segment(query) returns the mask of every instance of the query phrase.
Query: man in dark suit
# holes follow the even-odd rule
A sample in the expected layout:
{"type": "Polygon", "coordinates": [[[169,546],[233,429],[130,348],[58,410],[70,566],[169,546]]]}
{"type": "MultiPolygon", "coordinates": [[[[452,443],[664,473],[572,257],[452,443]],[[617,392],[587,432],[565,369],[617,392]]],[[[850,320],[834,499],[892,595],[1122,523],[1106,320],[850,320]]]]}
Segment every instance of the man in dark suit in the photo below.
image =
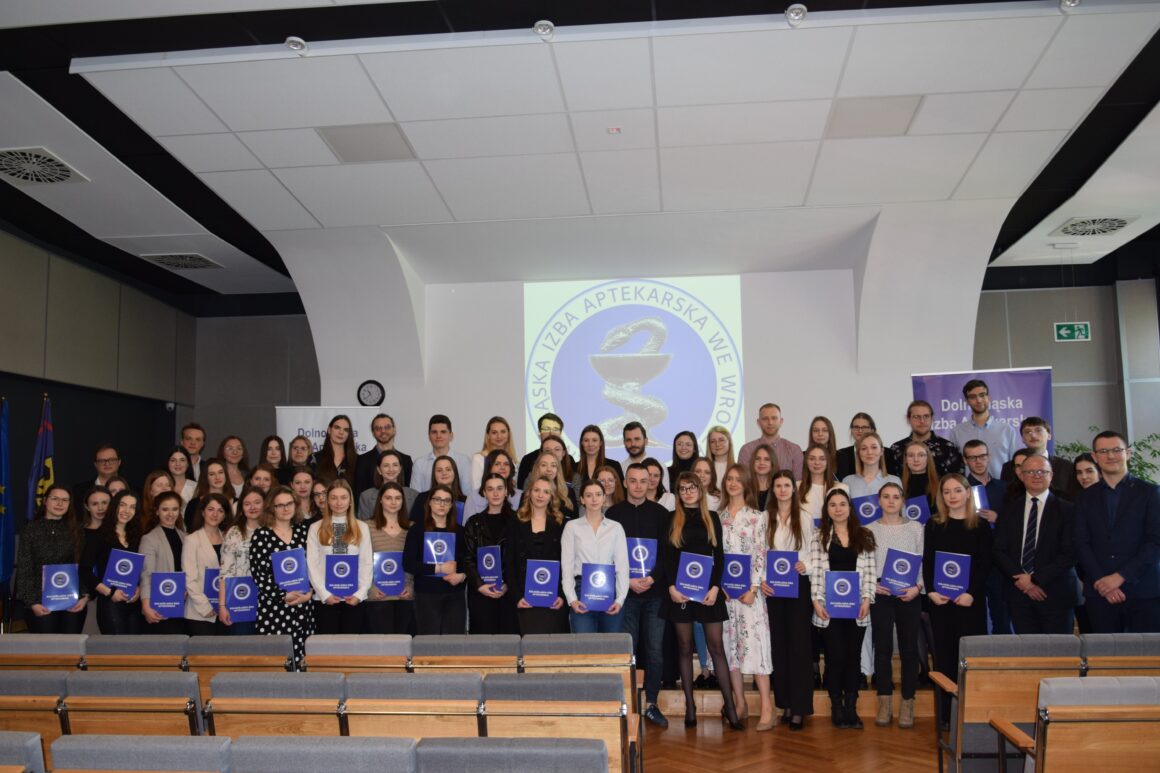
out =
{"type": "Polygon", "coordinates": [[[1076,557],[1073,540],[1074,524],[1074,506],[1049,492],[1053,469],[1046,458],[1033,454],[1022,462],[1021,474],[1025,494],[1008,500],[997,522],[993,552],[994,563],[1004,578],[1004,595],[1015,632],[1019,634],[1046,633],[1072,633],[1073,609],[1078,599],[1075,569],[1076,557]]]}
{"type": "Polygon", "coordinates": [[[1160,632],[1160,487],[1128,474],[1128,460],[1131,452],[1126,439],[1118,432],[1104,431],[1093,439],[1093,454],[1102,473],[1102,479],[1083,491],[1077,504],[1075,538],[1079,562],[1085,575],[1084,595],[1093,629],[1098,633],[1131,632],[1160,632]]]}
{"type": "Polygon", "coordinates": [[[398,453],[402,470],[402,482],[404,486],[409,486],[413,463],[412,458],[395,448],[396,425],[392,417],[384,413],[379,413],[372,419],[371,432],[376,442],[368,450],[359,456],[356,465],[356,479],[355,492],[356,496],[369,488],[374,487],[375,473],[382,456],[388,450],[394,450],[398,453]]]}
{"type": "Polygon", "coordinates": [[[72,502],[74,510],[77,514],[83,514],[83,506],[86,495],[93,486],[107,486],[110,479],[118,475],[122,461],[116,448],[106,444],[98,447],[95,452],[93,463],[97,474],[95,478],[81,481],[72,486],[72,502]]]}
{"type": "MultiPolygon", "coordinates": [[[[1047,446],[1052,436],[1051,426],[1043,417],[1031,416],[1024,419],[1020,425],[1020,434],[1027,449],[1049,460],[1053,475],[1053,488],[1068,500],[1074,502],[1079,492],[1079,487],[1075,477],[1072,461],[1059,456],[1049,454],[1047,446]]],[[[1018,479],[1015,473],[1014,454],[1012,460],[1005,463],[1000,471],[1000,478],[1009,484],[1018,479]]]]}

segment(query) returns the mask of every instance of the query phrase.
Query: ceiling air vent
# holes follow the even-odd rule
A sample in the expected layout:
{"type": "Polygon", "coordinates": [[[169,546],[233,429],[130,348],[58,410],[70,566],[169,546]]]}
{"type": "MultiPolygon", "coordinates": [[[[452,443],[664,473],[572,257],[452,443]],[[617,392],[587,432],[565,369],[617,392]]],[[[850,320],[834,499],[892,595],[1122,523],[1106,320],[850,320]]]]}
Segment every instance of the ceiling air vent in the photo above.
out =
{"type": "Polygon", "coordinates": [[[208,269],[220,269],[224,267],[200,254],[192,253],[179,253],[175,254],[164,254],[142,255],[141,258],[171,270],[180,271],[208,269]]]}
{"type": "Polygon", "coordinates": [[[1068,219],[1063,225],[1050,233],[1051,236],[1063,235],[1072,236],[1096,236],[1110,234],[1122,229],[1138,218],[1102,217],[1078,217],[1068,219]]]}
{"type": "Polygon", "coordinates": [[[42,147],[20,148],[0,149],[0,174],[16,185],[26,186],[87,181],[87,178],[50,151],[42,147]]]}

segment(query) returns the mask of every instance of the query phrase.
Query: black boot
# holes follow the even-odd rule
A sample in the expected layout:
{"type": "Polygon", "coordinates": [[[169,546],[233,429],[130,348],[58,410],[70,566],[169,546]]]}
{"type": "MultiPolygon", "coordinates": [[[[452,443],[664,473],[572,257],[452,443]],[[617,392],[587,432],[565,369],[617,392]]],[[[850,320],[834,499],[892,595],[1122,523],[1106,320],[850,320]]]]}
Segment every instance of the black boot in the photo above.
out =
{"type": "Polygon", "coordinates": [[[844,695],[844,710],[846,727],[854,729],[863,729],[864,726],[857,713],[857,708],[858,692],[844,695]]]}
{"type": "Polygon", "coordinates": [[[840,729],[844,729],[849,727],[841,697],[837,695],[830,695],[831,705],[831,720],[834,727],[840,729]]]}

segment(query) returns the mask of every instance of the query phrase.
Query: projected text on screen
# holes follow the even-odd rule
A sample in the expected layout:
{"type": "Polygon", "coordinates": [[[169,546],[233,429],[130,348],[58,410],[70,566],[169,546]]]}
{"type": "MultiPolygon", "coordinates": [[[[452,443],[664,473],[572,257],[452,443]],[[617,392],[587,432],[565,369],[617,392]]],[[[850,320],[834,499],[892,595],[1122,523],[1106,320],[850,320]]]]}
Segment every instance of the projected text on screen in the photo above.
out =
{"type": "Polygon", "coordinates": [[[621,449],[624,424],[639,421],[647,428],[651,455],[665,461],[675,433],[689,429],[699,438],[702,450],[710,427],[721,424],[733,434],[738,448],[743,391],[739,276],[666,279],[623,279],[600,282],[527,283],[524,289],[525,308],[526,402],[529,449],[537,447],[536,420],[546,412],[557,413],[565,422],[565,440],[574,452],[582,428],[590,423],[601,427],[608,449],[621,449]]]}

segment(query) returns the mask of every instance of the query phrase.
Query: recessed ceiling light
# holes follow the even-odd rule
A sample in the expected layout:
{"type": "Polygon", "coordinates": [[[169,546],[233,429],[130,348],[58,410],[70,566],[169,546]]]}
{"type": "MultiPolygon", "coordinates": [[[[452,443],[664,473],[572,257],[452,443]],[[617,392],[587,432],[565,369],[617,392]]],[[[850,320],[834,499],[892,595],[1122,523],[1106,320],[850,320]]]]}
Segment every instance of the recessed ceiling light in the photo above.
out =
{"type": "Polygon", "coordinates": [[[799,27],[806,17],[808,10],[806,6],[800,3],[794,3],[786,9],[785,14],[788,23],[791,27],[795,28],[799,27]]]}
{"type": "Polygon", "coordinates": [[[621,127],[607,127],[607,133],[611,135],[619,135],[622,131],[621,127]]]}
{"type": "Polygon", "coordinates": [[[545,20],[541,20],[534,23],[533,30],[540,38],[546,42],[551,41],[554,37],[555,26],[551,21],[545,20]]]}

